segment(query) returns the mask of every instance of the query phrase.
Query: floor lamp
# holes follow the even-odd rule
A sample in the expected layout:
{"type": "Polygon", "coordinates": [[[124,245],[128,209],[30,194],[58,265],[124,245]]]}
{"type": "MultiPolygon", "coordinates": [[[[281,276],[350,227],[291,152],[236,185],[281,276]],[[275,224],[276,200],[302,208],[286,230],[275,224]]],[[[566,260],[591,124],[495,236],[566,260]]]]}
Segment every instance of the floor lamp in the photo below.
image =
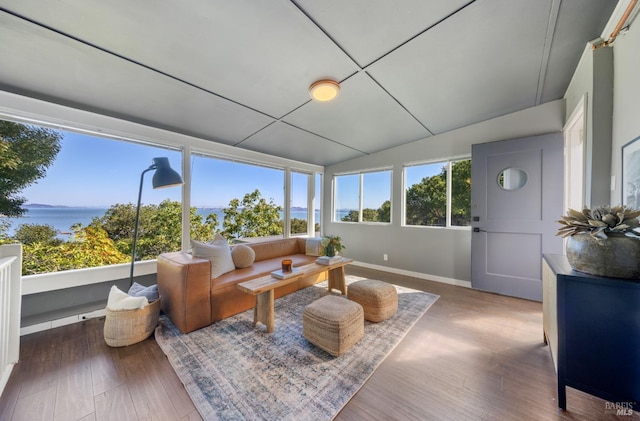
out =
{"type": "Polygon", "coordinates": [[[130,287],[133,283],[135,258],[136,258],[136,247],[138,236],[139,217],[140,213],[142,188],[145,173],[155,170],[152,180],[152,185],[154,189],[176,186],[183,184],[182,177],[174,170],[170,166],[168,158],[164,157],[153,158],[153,164],[146,169],[141,173],[139,191],[137,203],[132,252],[132,258],[130,270],[130,287]]]}

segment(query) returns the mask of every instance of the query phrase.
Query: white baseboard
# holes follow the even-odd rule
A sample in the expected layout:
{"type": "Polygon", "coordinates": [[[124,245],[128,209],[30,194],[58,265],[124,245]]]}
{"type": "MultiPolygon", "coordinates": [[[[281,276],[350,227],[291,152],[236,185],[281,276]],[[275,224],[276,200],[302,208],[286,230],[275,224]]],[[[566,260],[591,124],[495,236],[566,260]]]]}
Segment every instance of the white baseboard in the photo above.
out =
{"type": "Polygon", "coordinates": [[[0,395],[1,397],[5,387],[8,382],[10,376],[15,365],[14,363],[9,363],[11,364],[8,364],[4,367],[0,368],[0,369],[4,370],[0,373],[0,395]]]}
{"type": "Polygon", "coordinates": [[[469,288],[471,288],[471,282],[462,280],[417,272],[372,264],[357,261],[353,261],[353,265],[375,270],[393,273],[417,278],[432,281],[469,288]]]}
{"type": "Polygon", "coordinates": [[[91,312],[75,315],[59,319],[43,322],[28,326],[23,327],[19,330],[21,336],[51,329],[75,323],[94,318],[106,316],[105,308],[91,312]]]}

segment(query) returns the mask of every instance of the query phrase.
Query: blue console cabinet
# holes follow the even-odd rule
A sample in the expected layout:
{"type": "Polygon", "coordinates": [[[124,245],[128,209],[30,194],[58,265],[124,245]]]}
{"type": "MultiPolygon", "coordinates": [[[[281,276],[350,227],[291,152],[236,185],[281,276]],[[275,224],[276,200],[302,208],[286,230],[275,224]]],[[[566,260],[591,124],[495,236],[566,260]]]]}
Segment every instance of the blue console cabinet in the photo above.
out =
{"type": "Polygon", "coordinates": [[[572,387],[619,405],[630,405],[638,411],[640,400],[640,281],[618,279],[593,276],[572,270],[564,255],[544,255],[544,284],[543,311],[545,340],[549,343],[557,369],[558,391],[558,406],[566,410],[566,386],[572,387]]]}

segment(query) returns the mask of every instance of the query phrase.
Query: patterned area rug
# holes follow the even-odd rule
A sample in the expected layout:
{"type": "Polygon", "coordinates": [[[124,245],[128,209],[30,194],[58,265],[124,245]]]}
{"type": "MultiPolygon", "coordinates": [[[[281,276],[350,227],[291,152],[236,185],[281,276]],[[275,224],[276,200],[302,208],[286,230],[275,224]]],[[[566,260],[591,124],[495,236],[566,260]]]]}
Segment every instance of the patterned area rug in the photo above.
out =
{"type": "MultiPolygon", "coordinates": [[[[331,420],[360,388],[417,321],[436,300],[438,296],[398,286],[398,310],[395,316],[381,323],[365,322],[365,336],[341,357],[334,357],[311,344],[302,335],[302,312],[306,305],[328,293],[324,282],[277,299],[275,303],[275,331],[269,335],[262,325],[253,327],[253,309],[194,332],[184,335],[163,315],[154,335],[204,420],[331,420]]],[[[347,276],[348,283],[362,278],[347,276]]]]}

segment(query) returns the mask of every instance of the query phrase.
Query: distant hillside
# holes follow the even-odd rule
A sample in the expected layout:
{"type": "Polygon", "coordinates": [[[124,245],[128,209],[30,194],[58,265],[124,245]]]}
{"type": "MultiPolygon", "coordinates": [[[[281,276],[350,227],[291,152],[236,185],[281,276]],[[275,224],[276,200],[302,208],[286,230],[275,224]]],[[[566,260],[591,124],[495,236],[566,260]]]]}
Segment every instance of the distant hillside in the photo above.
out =
{"type": "Polygon", "coordinates": [[[29,203],[24,205],[25,208],[66,208],[69,206],[57,205],[40,204],[36,203],[29,203]]]}

